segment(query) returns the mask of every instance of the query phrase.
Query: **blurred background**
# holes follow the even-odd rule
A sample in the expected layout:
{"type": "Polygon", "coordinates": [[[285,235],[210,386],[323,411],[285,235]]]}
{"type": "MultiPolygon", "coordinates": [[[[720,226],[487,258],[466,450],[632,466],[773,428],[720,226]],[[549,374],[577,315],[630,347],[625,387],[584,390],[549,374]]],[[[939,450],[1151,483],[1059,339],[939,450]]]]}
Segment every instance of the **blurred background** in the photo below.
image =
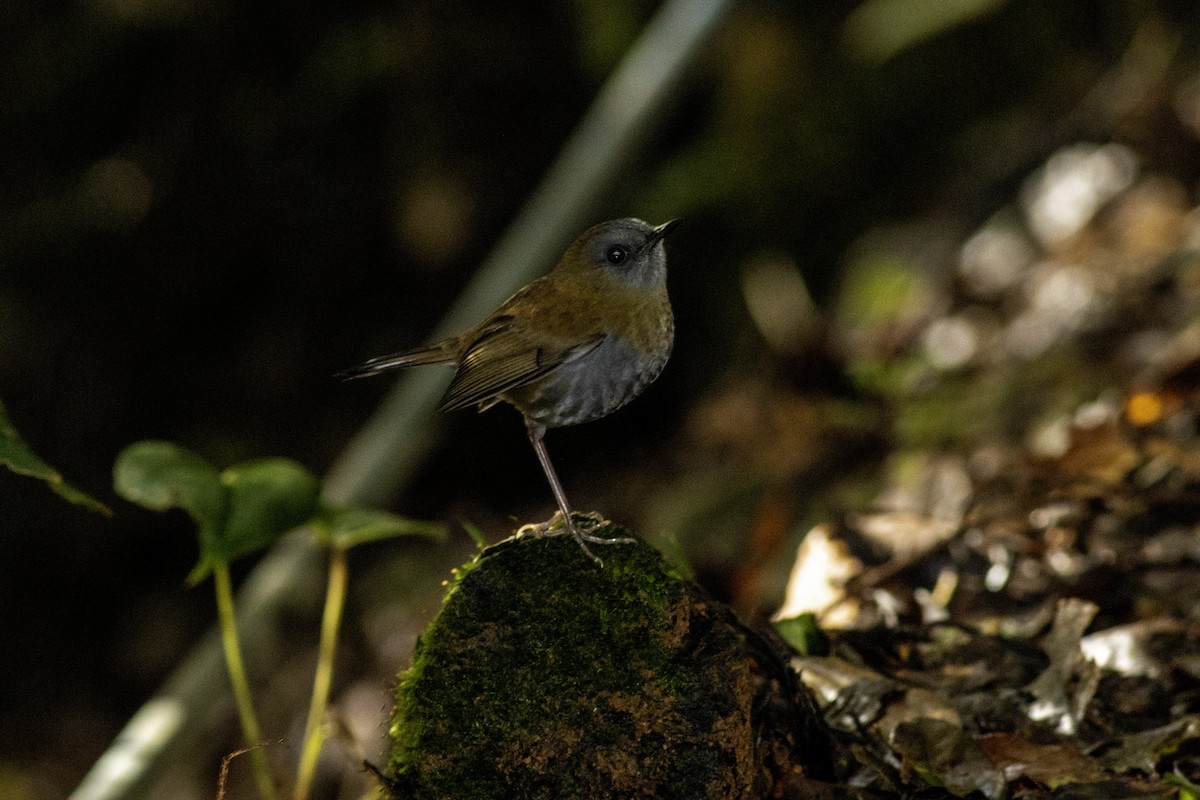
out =
{"type": "MultiPolygon", "coordinates": [[[[422,343],[532,192],[589,104],[660,5],[642,0],[231,3],[220,0],[7,1],[0,12],[0,398],[29,445],[79,487],[114,507],[111,519],[62,503],[40,483],[0,472],[0,709],[0,798],[63,798],[214,619],[210,589],[183,585],[197,551],[186,517],[146,513],[113,497],[110,464],[123,446],[145,437],[175,440],[219,465],[279,454],[324,474],[388,389],[390,380],[342,384],[331,376],[368,357],[422,343]]],[[[1192,239],[1200,131],[1200,11],[1194,2],[974,0],[791,3],[737,2],[661,110],[647,145],[629,156],[596,217],[685,218],[667,246],[678,339],[668,370],[640,399],[605,421],[548,434],[547,443],[573,504],[621,520],[691,566],[704,586],[752,619],[778,608],[794,549],[811,525],[868,506],[881,491],[888,454],[914,446],[947,451],[988,436],[1001,440],[1052,401],[1069,410],[1116,371],[1100,338],[1064,366],[1055,345],[1112,323],[1120,307],[1088,305],[1102,291],[1123,291],[1088,272],[1037,271],[1043,253],[1097,243],[1075,236],[1104,204],[1133,188],[1114,250],[1153,265],[1192,239]],[[933,399],[915,416],[895,417],[895,399],[917,393],[933,399]]],[[[430,418],[437,442],[390,508],[405,515],[451,523],[448,545],[389,543],[354,554],[352,594],[334,694],[367,758],[380,753],[389,683],[440,598],[440,584],[474,547],[458,522],[479,526],[492,541],[553,513],[553,500],[515,412],[500,409],[430,418]]],[[[273,677],[267,728],[295,737],[310,674],[318,599],[295,610],[285,666],[273,677]]],[[[172,777],[173,797],[212,797],[219,758],[238,742],[230,708],[213,698],[224,723],[172,777]]],[[[1184,324],[1194,312],[1198,280],[1173,312],[1184,324]]],[[[355,777],[353,759],[334,747],[332,773],[355,777]]],[[[357,796],[329,777],[324,796],[357,796]]]]}

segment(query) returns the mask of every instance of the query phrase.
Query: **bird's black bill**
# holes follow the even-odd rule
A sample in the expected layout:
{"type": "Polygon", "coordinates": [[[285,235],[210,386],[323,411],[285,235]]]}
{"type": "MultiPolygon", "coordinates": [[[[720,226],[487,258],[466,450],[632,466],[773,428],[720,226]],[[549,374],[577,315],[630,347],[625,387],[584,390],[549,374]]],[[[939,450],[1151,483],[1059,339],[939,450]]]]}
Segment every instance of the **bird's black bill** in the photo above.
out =
{"type": "Polygon", "coordinates": [[[647,245],[652,246],[663,239],[669,233],[678,226],[682,220],[678,218],[668,221],[654,228],[649,241],[647,245]]]}

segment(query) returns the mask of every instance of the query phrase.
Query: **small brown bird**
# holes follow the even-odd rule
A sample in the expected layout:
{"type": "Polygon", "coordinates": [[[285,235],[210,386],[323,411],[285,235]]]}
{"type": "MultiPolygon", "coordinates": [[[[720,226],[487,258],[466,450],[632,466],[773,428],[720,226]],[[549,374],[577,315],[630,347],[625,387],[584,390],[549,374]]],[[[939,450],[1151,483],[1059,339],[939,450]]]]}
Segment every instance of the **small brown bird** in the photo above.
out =
{"type": "Polygon", "coordinates": [[[393,369],[435,363],[455,364],[457,370],[438,407],[441,411],[477,406],[481,412],[503,400],[523,414],[527,431],[568,528],[586,554],[603,565],[587,546],[588,542],[608,544],[627,540],[604,539],[579,529],[543,442],[546,429],[592,421],[610,414],[640,394],[662,371],[673,347],[674,325],[666,287],[666,256],[662,240],[679,223],[676,219],[655,227],[635,218],[600,223],[586,231],[570,245],[553,271],[522,288],[474,328],[431,345],[373,359],[342,374],[345,379],[362,378],[393,369]]]}

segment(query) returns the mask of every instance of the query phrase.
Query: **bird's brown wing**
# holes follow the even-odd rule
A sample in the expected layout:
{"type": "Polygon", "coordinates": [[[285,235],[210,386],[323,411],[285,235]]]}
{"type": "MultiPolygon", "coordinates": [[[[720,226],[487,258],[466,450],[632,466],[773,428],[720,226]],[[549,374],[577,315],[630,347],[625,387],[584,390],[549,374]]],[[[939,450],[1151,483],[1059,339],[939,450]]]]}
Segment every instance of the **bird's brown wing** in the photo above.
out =
{"type": "Polygon", "coordinates": [[[463,354],[457,372],[438,406],[439,410],[451,410],[476,405],[487,405],[497,400],[499,395],[543,377],[561,365],[585,354],[598,346],[605,336],[599,333],[580,342],[547,345],[544,341],[539,344],[527,332],[514,325],[512,316],[497,316],[483,326],[463,354]]]}

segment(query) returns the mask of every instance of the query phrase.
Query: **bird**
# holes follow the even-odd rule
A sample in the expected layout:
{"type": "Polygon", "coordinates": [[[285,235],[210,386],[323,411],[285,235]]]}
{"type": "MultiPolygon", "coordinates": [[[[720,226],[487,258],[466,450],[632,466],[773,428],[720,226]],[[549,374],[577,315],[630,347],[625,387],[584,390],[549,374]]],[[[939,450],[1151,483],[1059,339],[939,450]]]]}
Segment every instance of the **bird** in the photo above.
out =
{"type": "Polygon", "coordinates": [[[642,393],[662,372],[671,354],[674,338],[674,319],[668,295],[664,238],[680,223],[676,218],[655,227],[637,218],[621,218],[594,225],[573,241],[551,271],[520,289],[474,327],[429,345],[374,358],[339,374],[344,381],[363,378],[398,369],[431,364],[452,364],[456,371],[437,408],[443,412],[475,406],[482,412],[503,401],[522,414],[528,435],[566,526],[585,554],[603,568],[603,563],[587,544],[616,544],[632,540],[602,538],[580,528],[551,462],[544,438],[548,429],[590,422],[611,414],[642,393]]]}

